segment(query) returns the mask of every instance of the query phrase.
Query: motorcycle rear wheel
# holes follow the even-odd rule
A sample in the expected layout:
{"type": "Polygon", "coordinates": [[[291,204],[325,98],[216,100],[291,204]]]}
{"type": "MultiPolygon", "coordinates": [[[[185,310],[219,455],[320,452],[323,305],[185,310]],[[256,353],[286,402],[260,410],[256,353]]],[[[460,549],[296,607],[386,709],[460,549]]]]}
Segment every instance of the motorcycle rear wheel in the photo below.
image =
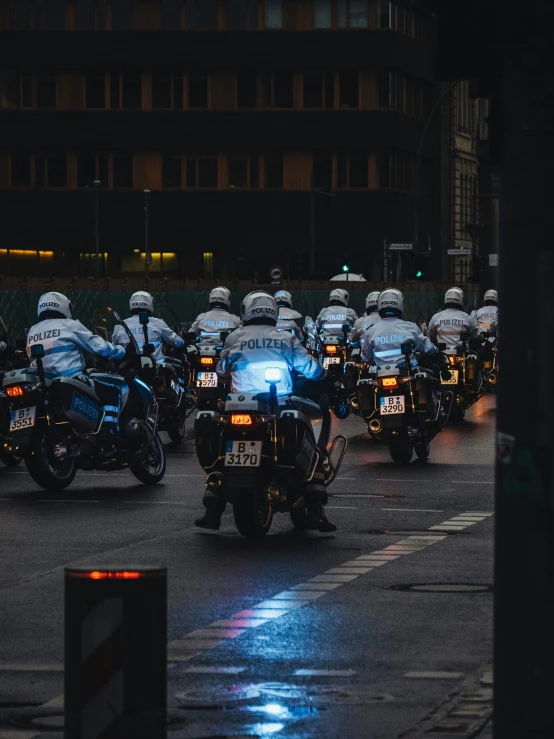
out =
{"type": "Polygon", "coordinates": [[[6,467],[14,467],[18,466],[21,462],[24,457],[20,454],[8,452],[4,450],[0,450],[0,459],[6,467]]]}
{"type": "Polygon", "coordinates": [[[390,453],[393,461],[398,464],[407,464],[412,460],[413,448],[411,442],[407,440],[395,443],[390,445],[390,453]]]}
{"type": "Polygon", "coordinates": [[[181,419],[175,419],[175,423],[168,426],[167,433],[171,441],[175,444],[179,444],[184,441],[185,435],[185,425],[186,419],[184,415],[181,419]]]}
{"type": "Polygon", "coordinates": [[[166,467],[166,460],[164,448],[157,433],[148,446],[142,453],[138,460],[130,468],[132,474],[141,482],[146,485],[153,485],[159,483],[165,475],[166,467]]]}
{"type": "Polygon", "coordinates": [[[249,491],[237,495],[233,508],[234,517],[237,528],[240,534],[246,538],[260,538],[268,534],[271,527],[273,518],[273,510],[270,504],[265,501],[260,501],[256,491],[249,491]]]}
{"type": "Polygon", "coordinates": [[[333,406],[333,411],[338,420],[342,420],[346,419],[350,413],[350,409],[347,401],[340,401],[333,406]]]}
{"type": "Polygon", "coordinates": [[[77,471],[75,461],[71,459],[55,459],[49,449],[48,428],[38,426],[35,430],[29,447],[25,455],[25,463],[30,476],[39,486],[48,491],[53,492],[62,490],[68,487],[74,479],[77,471]]]}

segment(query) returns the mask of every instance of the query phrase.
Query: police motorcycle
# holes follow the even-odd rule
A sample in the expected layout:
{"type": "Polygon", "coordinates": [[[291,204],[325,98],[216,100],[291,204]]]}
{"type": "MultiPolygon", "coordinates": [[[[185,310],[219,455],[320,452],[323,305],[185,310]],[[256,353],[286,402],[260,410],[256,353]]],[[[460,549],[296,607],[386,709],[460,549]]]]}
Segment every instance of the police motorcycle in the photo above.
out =
{"type": "Polygon", "coordinates": [[[489,332],[482,332],[481,336],[486,340],[483,347],[482,366],[487,385],[487,390],[493,393],[496,389],[498,378],[497,341],[497,338],[493,329],[489,332]]]}
{"type": "Polygon", "coordinates": [[[260,394],[226,393],[220,410],[199,410],[195,426],[196,450],[200,464],[208,474],[207,488],[233,506],[234,518],[238,530],[246,538],[262,537],[268,533],[275,513],[288,513],[295,527],[303,530],[307,513],[302,491],[304,485],[312,480],[322,456],[328,452],[328,462],[325,466],[325,486],[331,485],[338,473],[347,447],[347,439],[341,435],[337,436],[329,446],[331,418],[326,395],[320,399],[321,418],[311,419],[287,398],[277,398],[277,386],[282,380],[281,369],[268,367],[264,373],[269,392],[260,394]],[[316,438],[316,426],[321,430],[316,438]]]}
{"type": "Polygon", "coordinates": [[[164,351],[164,364],[157,363],[153,355],[153,346],[149,341],[148,327],[149,321],[149,316],[147,312],[139,313],[139,321],[142,327],[144,338],[144,345],[143,354],[152,361],[152,366],[143,369],[143,378],[153,388],[159,408],[158,431],[166,431],[171,441],[177,444],[183,441],[185,434],[185,424],[191,404],[187,390],[190,382],[189,361],[184,361],[182,350],[166,347],[164,351]]]}
{"type": "MultiPolygon", "coordinates": [[[[328,374],[335,382],[335,389],[330,398],[330,404],[336,417],[342,420],[347,418],[350,414],[349,391],[346,385],[345,370],[348,365],[347,360],[349,348],[348,335],[352,327],[345,323],[342,327],[342,336],[328,336],[321,334],[319,338],[319,357],[328,374]]],[[[350,370],[348,376],[351,381],[350,370]]]]}
{"type": "MultiPolygon", "coordinates": [[[[420,365],[412,367],[411,358],[415,349],[415,342],[408,340],[401,345],[401,352],[405,359],[405,367],[388,366],[382,369],[370,368],[368,376],[358,380],[358,413],[366,422],[370,436],[388,446],[392,460],[400,465],[410,463],[414,450],[419,460],[426,460],[430,453],[430,443],[447,422],[453,402],[453,393],[449,390],[439,389],[435,372],[431,375],[420,365]]],[[[444,349],[445,345],[441,344],[438,349],[444,349]]]]}
{"type": "MultiPolygon", "coordinates": [[[[158,414],[159,407],[152,390],[140,376],[146,369],[152,369],[152,359],[140,355],[135,339],[117,313],[107,308],[119,324],[123,325],[129,337],[130,344],[127,355],[120,365],[127,385],[121,389],[127,399],[119,417],[119,429],[114,435],[101,428],[104,415],[100,401],[93,388],[74,378],[57,378],[47,383],[42,362],[45,352],[42,343],[31,346],[31,359],[36,362],[36,367],[9,372],[4,375],[0,397],[3,401],[1,424],[8,427],[7,443],[10,451],[23,455],[28,472],[38,485],[49,491],[58,491],[67,488],[73,480],[78,470],[97,470],[110,471],[128,468],[139,481],[145,484],[156,484],[164,477],[166,465],[165,453],[157,432],[158,414]]],[[[88,374],[92,379],[106,375],[92,369],[88,374]]]]}
{"type": "Polygon", "coordinates": [[[446,351],[449,360],[450,378],[441,378],[441,384],[444,388],[452,391],[454,399],[451,415],[451,420],[460,422],[464,419],[466,411],[483,396],[487,388],[487,376],[483,369],[480,353],[483,341],[483,336],[471,337],[467,332],[460,333],[461,346],[446,351]]]}
{"type": "Polygon", "coordinates": [[[229,331],[221,332],[221,342],[217,345],[202,344],[202,339],[193,332],[187,333],[185,337],[186,343],[195,347],[194,351],[189,353],[190,369],[190,393],[194,400],[194,406],[200,409],[211,409],[216,407],[223,387],[216,372],[225,339],[229,335],[229,331]]]}
{"type": "MultiPolygon", "coordinates": [[[[0,341],[0,388],[4,374],[16,369],[22,369],[29,366],[29,362],[25,350],[25,340],[16,340],[15,348],[9,346],[9,333],[0,315],[0,323],[6,342],[0,341]]],[[[16,451],[12,451],[7,438],[8,430],[6,424],[0,424],[0,460],[6,467],[16,467],[21,463],[23,458],[21,454],[16,451]]],[[[0,397],[0,419],[5,415],[1,406],[7,401],[0,397]]]]}

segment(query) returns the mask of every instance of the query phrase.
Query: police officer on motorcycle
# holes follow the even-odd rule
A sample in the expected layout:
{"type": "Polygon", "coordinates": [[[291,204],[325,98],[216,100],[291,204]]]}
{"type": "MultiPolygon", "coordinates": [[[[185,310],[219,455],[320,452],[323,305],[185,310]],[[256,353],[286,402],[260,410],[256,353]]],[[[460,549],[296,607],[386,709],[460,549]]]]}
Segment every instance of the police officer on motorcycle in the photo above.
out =
{"type": "MultiPolygon", "coordinates": [[[[448,365],[445,357],[439,354],[437,347],[433,345],[416,324],[403,320],[404,306],[404,298],[402,293],[396,289],[387,289],[380,294],[378,302],[380,321],[365,331],[362,350],[362,358],[369,365],[378,369],[389,367],[405,367],[405,358],[401,350],[402,344],[410,340],[414,341],[416,351],[429,358],[432,370],[437,376],[439,367],[448,365]]],[[[411,366],[417,366],[417,360],[413,357],[411,366]]]]}
{"type": "Polygon", "coordinates": [[[213,289],[210,294],[209,298],[210,310],[199,315],[191,327],[191,331],[197,334],[201,340],[202,344],[209,346],[215,346],[219,344],[221,340],[220,336],[221,332],[232,331],[240,326],[240,319],[235,315],[229,313],[229,309],[231,301],[231,292],[225,287],[220,286],[213,289]]]}
{"type": "MultiPolygon", "coordinates": [[[[55,292],[45,293],[39,300],[38,307],[39,322],[30,329],[27,338],[27,353],[30,358],[33,345],[40,344],[44,347],[45,354],[42,360],[46,380],[51,381],[57,378],[74,378],[95,389],[97,395],[101,402],[104,415],[102,429],[115,433],[126,385],[122,377],[115,375],[97,375],[93,380],[86,375],[83,352],[100,357],[118,360],[125,357],[125,349],[108,342],[94,334],[80,322],[72,318],[72,310],[70,301],[65,295],[55,292]]],[[[36,366],[36,362],[32,360],[31,367],[36,366]]]]}
{"type": "MultiPolygon", "coordinates": [[[[241,306],[243,325],[226,339],[217,370],[218,375],[231,386],[232,392],[254,394],[267,393],[267,385],[265,381],[265,368],[282,368],[282,380],[277,389],[277,394],[283,403],[289,399],[308,415],[312,405],[312,414],[321,416],[321,410],[311,401],[293,397],[293,381],[290,373],[294,371],[310,380],[319,381],[326,377],[325,371],[316,358],[310,355],[293,334],[277,329],[278,307],[273,296],[263,291],[255,291],[245,297],[241,306]]],[[[308,513],[306,523],[307,528],[324,532],[336,531],[336,526],[326,518],[324,507],[327,502],[327,493],[324,481],[324,466],[326,460],[321,459],[311,482],[306,484],[303,494],[306,501],[308,513]]],[[[219,530],[226,503],[208,489],[204,497],[205,514],[195,522],[198,527],[219,530]]]]}
{"type": "Polygon", "coordinates": [[[446,351],[454,350],[462,345],[461,334],[466,333],[472,336],[477,336],[480,332],[475,318],[467,314],[463,309],[464,292],[459,288],[450,288],[445,295],[445,309],[433,315],[428,328],[428,336],[435,343],[446,343],[446,351]]]}
{"type": "MultiPolygon", "coordinates": [[[[154,346],[154,359],[159,364],[164,363],[163,344],[177,348],[184,347],[184,341],[160,318],[153,317],[153,298],[148,292],[140,291],[133,294],[130,300],[129,305],[132,314],[130,318],[125,319],[125,323],[129,328],[137,343],[140,353],[144,352],[145,338],[145,333],[139,317],[141,313],[146,312],[150,318],[147,326],[148,342],[154,346]]],[[[129,343],[129,338],[122,325],[116,325],[112,337],[113,343],[125,346],[129,343]]]]}
{"type": "Polygon", "coordinates": [[[283,290],[279,290],[274,296],[279,309],[277,324],[277,329],[289,331],[295,335],[301,341],[303,337],[304,320],[303,316],[292,308],[292,296],[290,292],[283,290]]]}
{"type": "Polygon", "coordinates": [[[379,291],[373,291],[368,294],[366,298],[366,310],[365,314],[358,318],[354,324],[350,337],[351,342],[354,343],[362,339],[365,332],[369,328],[374,325],[380,320],[380,316],[378,310],[379,291]]]}
{"type": "Polygon", "coordinates": [[[483,333],[492,333],[492,325],[498,323],[498,294],[496,290],[492,289],[485,292],[484,299],[484,305],[476,311],[474,315],[479,329],[483,333]]]}
{"type": "Polygon", "coordinates": [[[353,326],[359,317],[353,309],[348,308],[349,294],[345,289],[335,289],[330,292],[329,306],[322,309],[317,318],[316,323],[321,334],[326,337],[331,336],[341,336],[343,333],[342,327],[346,324],[353,326]]]}

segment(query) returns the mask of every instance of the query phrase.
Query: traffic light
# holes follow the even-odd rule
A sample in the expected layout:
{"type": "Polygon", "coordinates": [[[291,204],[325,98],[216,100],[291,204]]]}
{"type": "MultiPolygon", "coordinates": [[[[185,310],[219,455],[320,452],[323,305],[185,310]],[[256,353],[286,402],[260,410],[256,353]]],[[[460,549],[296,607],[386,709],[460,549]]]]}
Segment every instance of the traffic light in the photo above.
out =
{"type": "Polygon", "coordinates": [[[344,273],[348,273],[350,270],[350,268],[348,264],[345,264],[342,266],[342,270],[344,273]]]}
{"type": "Polygon", "coordinates": [[[423,271],[420,269],[418,269],[416,273],[416,278],[422,278],[423,276],[423,271]]]}

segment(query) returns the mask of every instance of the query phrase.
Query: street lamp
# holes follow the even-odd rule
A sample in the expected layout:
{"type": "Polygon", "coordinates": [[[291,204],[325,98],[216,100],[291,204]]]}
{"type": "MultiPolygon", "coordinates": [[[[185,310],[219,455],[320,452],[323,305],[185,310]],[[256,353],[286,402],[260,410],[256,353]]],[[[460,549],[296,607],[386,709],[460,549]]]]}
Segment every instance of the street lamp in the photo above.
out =
{"type": "Polygon", "coordinates": [[[98,279],[100,275],[100,268],[99,261],[100,257],[99,240],[99,188],[103,185],[99,180],[95,180],[92,184],[94,192],[94,219],[95,223],[94,227],[95,239],[95,278],[98,279]]]}

